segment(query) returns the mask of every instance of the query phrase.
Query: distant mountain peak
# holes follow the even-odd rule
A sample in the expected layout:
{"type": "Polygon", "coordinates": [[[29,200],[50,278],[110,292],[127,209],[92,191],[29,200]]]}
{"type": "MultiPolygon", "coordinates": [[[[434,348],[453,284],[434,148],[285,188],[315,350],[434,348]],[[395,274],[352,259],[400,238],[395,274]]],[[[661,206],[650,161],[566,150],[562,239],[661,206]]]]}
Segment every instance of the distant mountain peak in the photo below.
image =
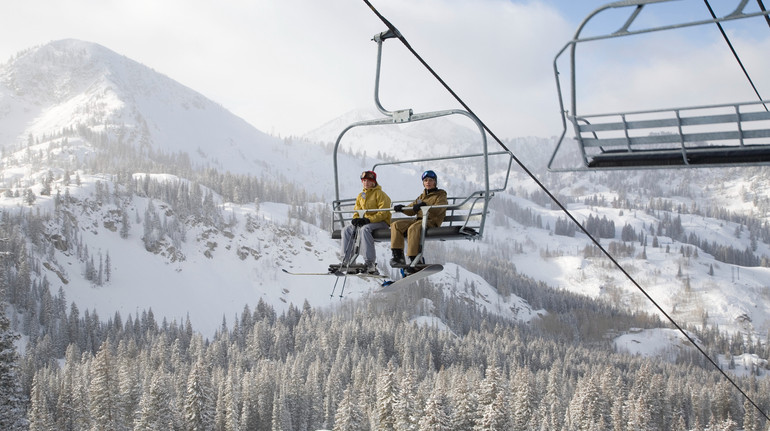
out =
{"type": "Polygon", "coordinates": [[[0,75],[3,85],[20,97],[32,98],[36,103],[53,102],[61,102],[104,83],[106,77],[112,75],[111,66],[120,63],[128,64],[133,63],[130,67],[122,67],[126,69],[132,68],[136,70],[143,66],[117,54],[100,45],[73,39],[66,39],[53,42],[22,52],[9,62],[0,67],[0,75]]]}
{"type": "Polygon", "coordinates": [[[24,51],[0,67],[0,144],[7,149],[17,150],[26,145],[30,137],[36,140],[60,134],[62,130],[72,130],[82,127],[116,141],[169,154],[186,153],[194,165],[238,173],[267,172],[268,165],[279,171],[281,163],[270,159],[271,149],[281,141],[263,133],[201,94],[148,67],[98,44],[74,39],[66,39],[53,42],[24,51]]]}

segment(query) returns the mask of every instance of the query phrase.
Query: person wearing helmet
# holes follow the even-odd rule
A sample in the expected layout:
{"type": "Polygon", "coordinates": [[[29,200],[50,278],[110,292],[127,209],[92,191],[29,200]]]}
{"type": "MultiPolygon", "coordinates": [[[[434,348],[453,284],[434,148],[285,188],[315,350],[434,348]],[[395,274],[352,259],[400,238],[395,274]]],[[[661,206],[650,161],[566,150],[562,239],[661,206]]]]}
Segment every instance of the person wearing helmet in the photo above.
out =
{"type": "Polygon", "coordinates": [[[407,240],[407,254],[412,262],[419,253],[420,240],[422,225],[422,218],[427,216],[427,227],[437,227],[442,224],[446,214],[446,208],[430,208],[427,215],[421,208],[427,206],[447,205],[447,194],[445,190],[437,188],[437,174],[431,170],[427,170],[422,175],[422,181],[424,190],[420,196],[408,205],[397,204],[393,207],[394,211],[411,216],[416,216],[416,219],[404,219],[396,220],[391,223],[391,242],[392,258],[390,262],[391,267],[405,267],[407,264],[404,253],[404,241],[405,235],[407,240]]]}
{"type": "MultiPolygon", "coordinates": [[[[342,229],[342,252],[343,258],[342,267],[347,267],[354,263],[353,251],[354,247],[353,239],[357,230],[360,239],[360,254],[364,256],[365,272],[375,275],[379,273],[376,267],[376,253],[372,231],[376,229],[387,229],[391,220],[391,211],[382,211],[368,212],[361,216],[356,212],[353,216],[351,224],[342,229]]],[[[391,199],[382,189],[377,182],[377,177],[375,171],[364,171],[360,176],[363,189],[356,199],[354,210],[390,209],[391,205],[391,199]]]]}

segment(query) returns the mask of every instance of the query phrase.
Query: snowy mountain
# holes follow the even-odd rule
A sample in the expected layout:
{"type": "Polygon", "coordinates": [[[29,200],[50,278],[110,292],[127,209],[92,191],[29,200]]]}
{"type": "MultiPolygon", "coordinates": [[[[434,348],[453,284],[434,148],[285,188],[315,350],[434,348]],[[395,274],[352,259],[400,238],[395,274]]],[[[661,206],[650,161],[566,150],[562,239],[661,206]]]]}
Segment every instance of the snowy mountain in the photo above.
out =
{"type": "MultiPolygon", "coordinates": [[[[263,134],[201,95],[148,68],[95,44],[67,39],[26,51],[0,69],[0,131],[3,137],[3,212],[12,214],[32,209],[45,216],[41,238],[30,238],[37,278],[47,281],[53,294],[59,291],[82,310],[94,310],[101,315],[137,315],[147,308],[166,319],[182,322],[189,318],[195,328],[210,336],[227,319],[262,300],[279,310],[308,301],[311,305],[323,307],[340,302],[329,298],[335,281],[332,277],[290,277],[280,271],[284,268],[299,271],[325,271],[328,264],[337,260],[338,241],[332,241],[327,230],[328,210],[323,202],[305,202],[308,196],[330,196],[332,187],[331,156],[323,145],[295,139],[279,139],[263,134]],[[162,169],[180,161],[190,169],[174,168],[178,174],[165,173],[162,169]],[[227,197],[200,183],[224,185],[227,197]],[[130,170],[133,165],[161,170],[157,173],[130,170]],[[196,178],[181,176],[197,168],[196,178]]],[[[454,296],[479,303],[490,312],[528,321],[536,315],[520,297],[499,298],[492,286],[462,268],[450,266],[453,274],[435,278],[454,296]],[[456,287],[458,283],[474,286],[474,295],[456,287]]],[[[351,299],[371,295],[374,283],[348,279],[344,297],[351,299]]],[[[342,171],[355,173],[350,184],[357,187],[359,171],[368,167],[355,157],[342,155],[342,171]]],[[[386,245],[382,245],[380,267],[385,267],[386,245]]],[[[414,186],[412,177],[403,181],[414,186]]]]}
{"type": "MultiPolygon", "coordinates": [[[[339,304],[340,287],[328,276],[290,277],[280,270],[325,271],[327,264],[337,260],[338,243],[329,238],[329,201],[334,186],[330,145],[346,125],[378,114],[355,110],[304,136],[280,139],[263,134],[203,96],[150,69],[95,44],[68,39],[28,50],[0,68],[0,137],[3,150],[0,207],[7,213],[38,229],[26,240],[29,252],[11,251],[31,257],[32,276],[84,309],[94,309],[102,316],[138,314],[147,309],[168,320],[190,320],[197,330],[210,335],[244,308],[261,300],[281,310],[306,302],[321,307],[339,304]]],[[[761,264],[770,253],[767,232],[768,176],[764,169],[584,174],[550,174],[543,171],[553,140],[528,138],[507,143],[567,205],[581,223],[614,224],[612,235],[601,240],[665,311],[684,324],[709,326],[759,339],[770,330],[769,271],[761,264]]],[[[550,311],[532,303],[543,294],[530,291],[531,299],[514,293],[522,276],[542,283],[542,288],[578,294],[630,311],[658,312],[578,231],[556,232],[565,217],[522,172],[515,168],[508,189],[494,199],[483,242],[440,244],[427,252],[430,260],[445,262],[446,270],[429,280],[448,297],[497,316],[531,322],[550,311]]],[[[429,152],[464,150],[478,144],[474,128],[444,118],[430,123],[385,128],[359,128],[347,135],[339,171],[351,177],[342,183],[342,195],[353,196],[358,190],[358,172],[383,159],[420,157],[429,152]]],[[[436,168],[440,186],[455,193],[478,186],[480,179],[471,166],[452,162],[382,170],[380,182],[394,200],[411,200],[420,192],[419,171],[436,168]]],[[[374,282],[347,280],[343,297],[388,302],[373,293],[374,282]]],[[[414,304],[413,315],[435,318],[432,305],[423,300],[414,304]]],[[[387,268],[388,244],[378,244],[379,268],[387,268]]],[[[498,181],[505,175],[496,164],[492,176],[498,181]]]]}
{"type": "MultiPolygon", "coordinates": [[[[184,154],[190,166],[299,183],[312,193],[328,194],[330,189],[314,188],[319,182],[315,180],[316,161],[327,156],[317,146],[296,148],[258,130],[213,101],[157,72],[96,44],[75,40],[61,40],[23,52],[0,69],[0,141],[6,154],[15,151],[28,150],[30,137],[46,144],[45,148],[61,141],[61,132],[81,128],[93,134],[102,134],[149,156],[184,154]]],[[[88,160],[89,149],[81,147],[80,137],[67,139],[67,157],[88,160]]],[[[23,178],[25,173],[14,173],[14,178],[23,178]]],[[[83,142],[85,147],[95,142],[83,142]]]]}

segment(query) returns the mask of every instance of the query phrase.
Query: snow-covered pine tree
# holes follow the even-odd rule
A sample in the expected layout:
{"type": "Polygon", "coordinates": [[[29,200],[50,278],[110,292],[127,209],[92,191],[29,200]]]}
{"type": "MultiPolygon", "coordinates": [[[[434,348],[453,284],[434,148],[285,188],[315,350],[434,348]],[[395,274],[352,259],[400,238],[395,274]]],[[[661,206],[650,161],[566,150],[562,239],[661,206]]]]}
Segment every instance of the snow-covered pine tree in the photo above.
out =
{"type": "Polygon", "coordinates": [[[424,413],[419,419],[418,424],[420,431],[441,431],[450,430],[450,421],[448,413],[445,408],[447,404],[447,397],[443,388],[439,385],[435,385],[425,404],[424,413]]]}
{"type": "Polygon", "coordinates": [[[107,339],[102,344],[93,361],[91,372],[92,376],[90,386],[90,411],[95,424],[102,430],[117,430],[119,417],[118,400],[117,370],[115,366],[110,344],[107,339]]]}
{"type": "Polygon", "coordinates": [[[360,398],[351,384],[344,391],[341,399],[335,414],[335,421],[333,431],[364,431],[369,430],[369,424],[367,418],[358,402],[360,398]]]}
{"type": "Polygon", "coordinates": [[[388,362],[388,368],[382,371],[378,379],[376,388],[377,398],[376,409],[377,407],[377,429],[384,431],[395,431],[395,425],[394,406],[396,398],[396,387],[394,367],[392,362],[388,362]]]}
{"type": "Polygon", "coordinates": [[[502,375],[502,371],[499,366],[492,364],[487,369],[487,374],[485,378],[482,382],[479,389],[478,414],[479,419],[475,429],[480,430],[508,430],[510,427],[507,414],[508,400],[509,399],[502,375]]]}
{"type": "Polygon", "coordinates": [[[4,302],[0,302],[0,429],[8,431],[24,430],[28,424],[25,418],[25,405],[19,375],[18,354],[16,349],[15,342],[19,336],[11,330],[10,322],[5,314],[6,306],[4,302]]]}
{"type": "Polygon", "coordinates": [[[134,430],[168,430],[175,429],[173,420],[174,414],[171,407],[172,393],[168,379],[162,367],[154,372],[150,385],[143,394],[137,417],[134,423],[134,430]]]}
{"type": "Polygon", "coordinates": [[[468,381],[474,374],[462,374],[457,376],[457,382],[454,384],[450,393],[450,397],[453,402],[454,408],[451,413],[450,419],[451,429],[458,429],[471,430],[475,427],[477,416],[477,390],[476,385],[468,381]]]}
{"type": "Polygon", "coordinates": [[[54,431],[54,422],[49,407],[48,393],[50,388],[46,388],[42,371],[38,371],[33,378],[31,393],[31,402],[27,417],[29,422],[29,431],[54,431]]]}
{"type": "Polygon", "coordinates": [[[535,392],[530,381],[530,372],[525,368],[519,367],[514,375],[513,380],[512,411],[512,430],[521,431],[525,431],[531,429],[530,424],[530,420],[534,414],[535,404],[535,392]]]}
{"type": "Polygon", "coordinates": [[[411,369],[404,371],[399,387],[398,395],[394,405],[395,425],[397,430],[416,430],[419,413],[419,409],[417,397],[417,391],[414,373],[411,369]]]}
{"type": "Polygon", "coordinates": [[[211,384],[211,377],[201,357],[194,365],[188,378],[187,383],[187,391],[185,399],[185,429],[192,431],[200,431],[212,429],[214,422],[214,390],[211,384]]]}

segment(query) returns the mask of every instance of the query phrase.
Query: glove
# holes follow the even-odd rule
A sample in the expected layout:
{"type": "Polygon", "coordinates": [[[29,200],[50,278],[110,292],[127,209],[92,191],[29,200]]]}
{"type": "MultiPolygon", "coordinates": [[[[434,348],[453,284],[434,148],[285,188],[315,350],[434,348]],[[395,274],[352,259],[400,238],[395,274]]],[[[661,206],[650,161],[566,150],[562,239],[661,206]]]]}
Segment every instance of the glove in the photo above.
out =
{"type": "Polygon", "coordinates": [[[361,218],[354,218],[351,222],[352,225],[356,227],[361,227],[371,222],[370,221],[369,219],[364,217],[359,217],[361,218]]]}
{"type": "Polygon", "coordinates": [[[423,202],[421,202],[416,204],[412,207],[412,211],[416,214],[419,211],[421,207],[426,206],[427,204],[423,202]]]}
{"type": "Polygon", "coordinates": [[[393,208],[395,212],[402,212],[404,207],[404,205],[400,204],[398,204],[393,207],[393,208]]]}

